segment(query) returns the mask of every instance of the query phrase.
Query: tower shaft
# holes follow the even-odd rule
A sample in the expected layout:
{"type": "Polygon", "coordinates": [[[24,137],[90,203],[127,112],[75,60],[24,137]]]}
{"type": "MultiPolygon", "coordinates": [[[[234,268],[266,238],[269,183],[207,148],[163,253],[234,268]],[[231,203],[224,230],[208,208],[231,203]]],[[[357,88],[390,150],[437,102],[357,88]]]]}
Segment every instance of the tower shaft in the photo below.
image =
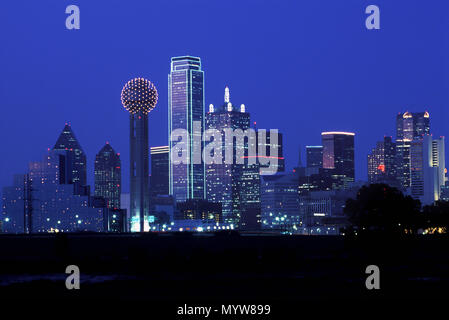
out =
{"type": "Polygon", "coordinates": [[[147,217],[149,213],[149,154],[148,131],[148,115],[140,112],[135,114],[130,114],[130,198],[131,220],[131,231],[144,231],[145,217],[147,217]],[[138,222],[138,230],[136,230],[136,222],[138,222]]]}

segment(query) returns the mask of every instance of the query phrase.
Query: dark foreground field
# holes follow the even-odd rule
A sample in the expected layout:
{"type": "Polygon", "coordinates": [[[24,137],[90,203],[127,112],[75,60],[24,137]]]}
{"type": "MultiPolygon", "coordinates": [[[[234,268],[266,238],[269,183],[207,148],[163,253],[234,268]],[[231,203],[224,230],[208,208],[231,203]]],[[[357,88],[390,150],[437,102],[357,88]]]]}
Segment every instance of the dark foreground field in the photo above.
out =
{"type": "Polygon", "coordinates": [[[124,235],[72,234],[52,236],[0,236],[0,296],[4,299],[55,299],[60,300],[97,299],[139,301],[147,300],[153,303],[194,303],[198,304],[245,303],[309,302],[313,304],[324,299],[328,301],[349,301],[355,299],[362,303],[368,301],[403,300],[443,300],[448,298],[449,282],[449,239],[445,237],[422,237],[402,239],[351,239],[335,236],[287,236],[220,234],[146,234],[124,235]],[[365,289],[365,267],[373,264],[380,267],[381,290],[372,291],[365,289]],[[65,286],[65,269],[67,265],[78,265],[81,272],[81,290],[67,290],[65,286]]]}

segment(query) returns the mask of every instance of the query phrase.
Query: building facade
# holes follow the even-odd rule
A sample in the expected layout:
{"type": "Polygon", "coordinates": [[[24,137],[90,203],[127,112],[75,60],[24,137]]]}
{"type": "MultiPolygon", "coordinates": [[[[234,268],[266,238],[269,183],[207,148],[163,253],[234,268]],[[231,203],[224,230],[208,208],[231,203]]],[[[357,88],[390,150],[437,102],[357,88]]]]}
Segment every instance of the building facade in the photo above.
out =
{"type": "Polygon", "coordinates": [[[65,127],[56,142],[52,150],[65,152],[66,161],[63,163],[67,166],[60,170],[65,170],[64,181],[61,183],[76,184],[76,192],[81,194],[83,190],[82,187],[87,185],[87,163],[86,156],[77,139],[70,125],[66,123],[65,127]]]}
{"type": "Polygon", "coordinates": [[[106,201],[106,205],[109,209],[114,210],[121,209],[120,201],[121,191],[121,164],[120,155],[116,153],[109,143],[106,143],[96,156],[94,170],[94,185],[95,189],[94,193],[96,197],[103,197],[106,201]]]}
{"type": "Polygon", "coordinates": [[[411,181],[410,190],[412,197],[420,200],[423,205],[428,205],[440,200],[441,191],[445,184],[445,176],[444,171],[445,167],[444,146],[444,138],[433,140],[431,135],[424,135],[420,139],[416,139],[411,142],[410,154],[411,164],[411,181]]]}
{"type": "Polygon", "coordinates": [[[152,197],[169,195],[169,146],[160,146],[158,147],[153,147],[150,149],[151,157],[151,167],[150,188],[150,192],[152,197]]]}
{"type": "Polygon", "coordinates": [[[323,168],[331,170],[335,183],[333,188],[338,189],[348,189],[355,180],[354,142],[355,133],[345,132],[322,132],[323,158],[323,168]]]}
{"type": "Polygon", "coordinates": [[[188,135],[186,143],[187,163],[174,164],[174,162],[170,160],[169,173],[169,193],[175,197],[176,201],[185,201],[188,199],[205,199],[205,170],[201,155],[203,144],[201,136],[204,128],[204,73],[201,69],[201,61],[199,57],[183,56],[181,57],[175,57],[171,59],[171,71],[168,77],[169,89],[169,141],[170,157],[172,157],[174,147],[179,141],[172,141],[171,136],[178,128],[187,131],[188,135]],[[193,160],[199,155],[199,163],[193,160]]]}
{"type": "Polygon", "coordinates": [[[287,231],[288,232],[292,232],[301,225],[301,218],[299,206],[298,180],[298,176],[295,172],[288,174],[281,174],[273,176],[265,176],[262,178],[261,189],[261,211],[262,229],[287,231]]]}
{"type": "Polygon", "coordinates": [[[399,113],[396,118],[396,171],[398,183],[402,190],[407,190],[411,184],[411,176],[410,178],[411,170],[410,164],[411,159],[410,153],[411,143],[413,140],[422,139],[423,136],[430,134],[430,116],[428,112],[427,112],[410,113],[412,112],[399,113]]]}
{"type": "Polygon", "coordinates": [[[13,177],[13,182],[11,186],[2,187],[2,207],[0,219],[2,223],[2,232],[9,233],[25,233],[27,229],[25,217],[27,213],[25,209],[26,205],[26,175],[22,174],[15,174],[13,177]]]}
{"type": "Polygon", "coordinates": [[[60,151],[49,151],[41,162],[32,162],[29,167],[29,176],[32,183],[32,192],[33,206],[31,214],[32,225],[31,229],[33,233],[52,232],[68,232],[91,231],[99,232],[103,231],[103,220],[104,210],[101,208],[92,208],[90,205],[90,195],[78,194],[76,184],[70,184],[64,183],[68,179],[61,167],[66,163],[66,159],[70,159],[70,154],[60,151]]]}
{"type": "Polygon", "coordinates": [[[392,140],[392,138],[386,136],[383,141],[379,141],[368,156],[368,182],[372,184],[375,183],[385,183],[393,186],[397,186],[396,173],[396,144],[392,140]]]}
{"type": "Polygon", "coordinates": [[[242,217],[248,208],[252,208],[259,199],[260,190],[256,190],[259,182],[259,171],[256,158],[249,158],[248,153],[248,145],[255,142],[255,132],[250,130],[250,115],[243,104],[239,107],[233,105],[230,101],[230,92],[228,87],[225,87],[225,103],[218,107],[209,106],[209,111],[206,115],[206,130],[216,130],[221,136],[221,149],[213,150],[221,155],[221,161],[218,163],[208,163],[205,165],[206,169],[206,197],[208,201],[214,202],[218,202],[222,204],[222,214],[224,223],[231,223],[237,226],[240,224],[242,217]],[[238,132],[248,135],[248,140],[239,142],[232,139],[226,139],[226,132],[238,132]],[[226,150],[232,150],[232,161],[225,160],[227,155],[226,150]],[[253,141],[249,136],[253,134],[253,141]],[[242,156],[245,159],[237,159],[242,156]]]}
{"type": "Polygon", "coordinates": [[[306,166],[309,168],[322,168],[323,166],[323,146],[306,146],[306,166]]]}

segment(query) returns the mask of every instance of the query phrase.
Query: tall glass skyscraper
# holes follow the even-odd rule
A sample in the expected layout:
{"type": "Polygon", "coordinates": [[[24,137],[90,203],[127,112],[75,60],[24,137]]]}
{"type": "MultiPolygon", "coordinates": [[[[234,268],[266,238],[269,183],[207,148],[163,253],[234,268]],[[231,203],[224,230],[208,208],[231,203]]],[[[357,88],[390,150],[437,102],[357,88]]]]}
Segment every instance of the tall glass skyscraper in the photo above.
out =
{"type": "Polygon", "coordinates": [[[410,149],[412,140],[418,140],[422,139],[424,135],[430,134],[430,114],[427,112],[410,113],[412,112],[399,113],[396,118],[396,163],[397,179],[400,186],[404,189],[409,188],[411,183],[411,153],[410,149]]]}
{"type": "Polygon", "coordinates": [[[411,142],[410,155],[411,164],[410,185],[411,196],[420,200],[423,205],[429,205],[436,201],[440,200],[441,189],[445,184],[444,170],[445,168],[444,145],[444,138],[442,137],[434,140],[431,135],[424,135],[420,139],[416,139],[411,142]]]}
{"type": "Polygon", "coordinates": [[[206,192],[207,200],[214,202],[218,202],[222,204],[222,216],[224,222],[238,225],[245,209],[244,199],[248,204],[250,199],[245,199],[249,197],[252,177],[247,175],[253,172],[257,177],[257,183],[259,183],[259,167],[255,164],[249,166],[247,158],[242,164],[236,163],[236,159],[237,149],[243,147],[244,154],[247,155],[248,151],[247,143],[238,147],[234,140],[226,141],[225,132],[227,129],[244,131],[250,129],[250,115],[245,109],[244,104],[239,107],[233,105],[230,101],[229,87],[225,88],[225,103],[218,107],[209,106],[209,111],[206,115],[206,129],[214,129],[219,131],[222,136],[222,154],[223,159],[222,163],[216,163],[206,164],[206,192]],[[225,163],[225,152],[226,148],[233,149],[233,159],[232,163],[225,163]],[[248,181],[244,181],[245,176],[248,181]]]}
{"type": "Polygon", "coordinates": [[[62,183],[71,184],[75,184],[75,193],[81,194],[83,190],[81,187],[87,185],[87,171],[86,156],[77,139],[70,125],[66,123],[63,130],[54,146],[53,150],[58,151],[67,151],[66,156],[66,167],[60,169],[66,171],[64,176],[66,180],[60,182],[62,183]]]}
{"type": "Polygon", "coordinates": [[[95,196],[104,198],[107,202],[107,207],[111,209],[120,209],[121,185],[121,164],[120,155],[116,153],[109,143],[106,143],[96,156],[94,173],[95,181],[95,196]]]}
{"type": "Polygon", "coordinates": [[[346,189],[352,181],[354,183],[355,175],[354,148],[354,133],[346,132],[322,132],[323,158],[323,169],[332,169],[332,175],[337,184],[334,188],[341,189],[341,188],[346,189]]]}
{"type": "Polygon", "coordinates": [[[193,160],[195,155],[194,151],[200,152],[200,159],[203,145],[201,135],[204,129],[204,73],[201,69],[201,61],[199,57],[184,56],[179,57],[175,57],[171,59],[171,71],[168,77],[169,89],[169,138],[170,158],[177,141],[171,141],[171,133],[177,129],[185,129],[188,133],[189,144],[186,151],[189,159],[188,163],[174,164],[170,160],[169,173],[169,191],[175,198],[178,202],[190,199],[205,199],[205,170],[203,162],[195,164],[193,160]],[[199,130],[194,133],[194,124],[200,124],[199,130]]]}

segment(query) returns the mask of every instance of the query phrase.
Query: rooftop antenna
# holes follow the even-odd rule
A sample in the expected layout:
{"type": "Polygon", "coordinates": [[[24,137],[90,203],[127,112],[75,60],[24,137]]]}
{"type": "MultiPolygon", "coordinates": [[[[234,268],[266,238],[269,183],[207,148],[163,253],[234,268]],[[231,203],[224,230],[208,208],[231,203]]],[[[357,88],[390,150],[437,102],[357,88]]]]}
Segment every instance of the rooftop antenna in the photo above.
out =
{"type": "Polygon", "coordinates": [[[225,89],[225,94],[224,99],[225,101],[223,102],[228,103],[230,102],[230,92],[228,86],[226,86],[225,89]]]}

